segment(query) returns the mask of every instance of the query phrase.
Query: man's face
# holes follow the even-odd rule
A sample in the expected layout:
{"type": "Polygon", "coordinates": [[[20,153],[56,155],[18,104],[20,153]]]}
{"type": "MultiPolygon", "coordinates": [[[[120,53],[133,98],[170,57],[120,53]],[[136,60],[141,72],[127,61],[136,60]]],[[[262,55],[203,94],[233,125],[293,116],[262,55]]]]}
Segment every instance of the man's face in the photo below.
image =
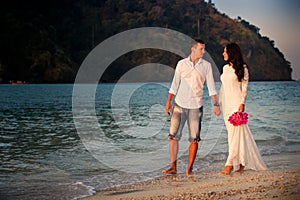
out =
{"type": "Polygon", "coordinates": [[[194,54],[195,58],[200,58],[198,59],[202,58],[205,52],[205,44],[198,43],[192,47],[192,53],[194,54]]]}

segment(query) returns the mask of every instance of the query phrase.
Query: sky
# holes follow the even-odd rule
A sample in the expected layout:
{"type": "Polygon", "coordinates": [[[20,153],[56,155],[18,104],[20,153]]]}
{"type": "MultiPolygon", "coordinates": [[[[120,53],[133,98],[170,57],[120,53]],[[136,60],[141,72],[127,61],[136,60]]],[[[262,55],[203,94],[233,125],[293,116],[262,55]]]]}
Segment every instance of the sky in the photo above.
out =
{"type": "Polygon", "coordinates": [[[292,79],[296,80],[300,80],[300,0],[212,0],[212,2],[220,13],[224,13],[234,20],[239,16],[260,29],[260,34],[267,37],[275,42],[275,46],[283,53],[285,57],[290,63],[293,70],[292,75],[292,79]]]}

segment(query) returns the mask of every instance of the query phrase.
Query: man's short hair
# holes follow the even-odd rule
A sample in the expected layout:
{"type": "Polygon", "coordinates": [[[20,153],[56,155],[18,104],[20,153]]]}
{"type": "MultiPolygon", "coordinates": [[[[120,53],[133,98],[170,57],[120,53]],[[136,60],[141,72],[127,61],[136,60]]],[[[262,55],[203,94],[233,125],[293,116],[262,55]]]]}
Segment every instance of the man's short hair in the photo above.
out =
{"type": "Polygon", "coordinates": [[[192,47],[198,44],[198,43],[202,44],[206,44],[205,43],[203,40],[196,38],[196,40],[195,38],[191,44],[191,48],[192,47]]]}

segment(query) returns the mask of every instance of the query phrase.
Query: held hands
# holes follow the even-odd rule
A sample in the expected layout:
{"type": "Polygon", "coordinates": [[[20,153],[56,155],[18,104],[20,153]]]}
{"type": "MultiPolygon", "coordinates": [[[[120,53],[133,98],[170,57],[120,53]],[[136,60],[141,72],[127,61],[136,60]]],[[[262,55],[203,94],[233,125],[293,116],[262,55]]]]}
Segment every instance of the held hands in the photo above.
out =
{"type": "Polygon", "coordinates": [[[220,107],[221,106],[214,106],[213,113],[217,116],[219,116],[221,114],[220,107]]]}

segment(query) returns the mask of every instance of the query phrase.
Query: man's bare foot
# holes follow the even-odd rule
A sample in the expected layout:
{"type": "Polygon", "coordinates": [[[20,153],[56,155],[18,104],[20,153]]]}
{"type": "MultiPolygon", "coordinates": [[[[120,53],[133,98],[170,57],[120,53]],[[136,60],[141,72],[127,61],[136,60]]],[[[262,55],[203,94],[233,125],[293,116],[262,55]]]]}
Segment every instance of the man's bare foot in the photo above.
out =
{"type": "Polygon", "coordinates": [[[241,163],[240,166],[239,170],[234,171],[237,172],[238,172],[242,174],[244,173],[244,167],[241,163]]]}
{"type": "Polygon", "coordinates": [[[233,169],[233,167],[231,166],[225,166],[224,170],[219,173],[222,175],[230,175],[230,174],[233,169]]]}
{"type": "Polygon", "coordinates": [[[193,176],[195,174],[191,171],[187,171],[186,174],[186,176],[193,176]]]}
{"type": "Polygon", "coordinates": [[[166,175],[173,175],[177,174],[177,170],[172,168],[171,168],[167,170],[163,170],[162,173],[166,175]]]}

